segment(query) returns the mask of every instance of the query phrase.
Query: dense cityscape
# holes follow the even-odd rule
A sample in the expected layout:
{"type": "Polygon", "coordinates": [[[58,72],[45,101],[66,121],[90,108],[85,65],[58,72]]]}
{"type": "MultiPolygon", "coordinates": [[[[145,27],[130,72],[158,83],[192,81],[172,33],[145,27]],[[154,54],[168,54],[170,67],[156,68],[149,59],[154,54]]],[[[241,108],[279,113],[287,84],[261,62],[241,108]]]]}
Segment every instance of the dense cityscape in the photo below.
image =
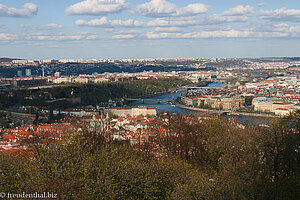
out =
{"type": "MultiPolygon", "coordinates": [[[[1,64],[6,73],[0,78],[1,90],[1,99],[0,106],[1,122],[0,151],[5,155],[31,155],[34,146],[50,143],[59,144],[67,142],[68,132],[72,132],[89,140],[94,140],[84,134],[95,134],[102,137],[102,142],[130,146],[137,151],[156,160],[167,159],[171,154],[182,152],[185,143],[191,153],[199,147],[188,138],[197,136],[199,130],[207,135],[210,131],[207,126],[212,126],[213,135],[219,133],[215,123],[220,127],[229,126],[230,132],[240,131],[245,136],[248,131],[255,130],[255,137],[263,137],[266,130],[273,129],[276,120],[287,120],[294,116],[292,120],[297,120],[292,127],[284,127],[295,137],[299,137],[299,118],[300,100],[300,58],[260,58],[258,59],[159,59],[125,60],[35,60],[1,59],[1,64]],[[168,140],[177,140],[176,148],[169,146],[168,140]],[[78,66],[81,70],[89,72],[84,74],[73,73],[78,66]],[[108,67],[113,71],[100,73],[98,69],[108,67]],[[193,126],[195,130],[185,130],[185,125],[193,126]],[[185,137],[184,141],[178,141],[180,137],[185,137]],[[193,135],[190,131],[196,131],[193,135]]],[[[204,165],[195,161],[197,158],[188,154],[182,157],[199,167],[204,165]]],[[[215,189],[220,196],[224,191],[215,189]]],[[[218,137],[225,137],[220,132],[218,137]]],[[[294,138],[297,145],[299,139],[294,138]]]]}
{"type": "Polygon", "coordinates": [[[125,200],[300,200],[300,124],[300,1],[255,0],[251,1],[193,0],[53,0],[49,1],[25,0],[1,0],[0,5],[0,199],[125,200]]]}

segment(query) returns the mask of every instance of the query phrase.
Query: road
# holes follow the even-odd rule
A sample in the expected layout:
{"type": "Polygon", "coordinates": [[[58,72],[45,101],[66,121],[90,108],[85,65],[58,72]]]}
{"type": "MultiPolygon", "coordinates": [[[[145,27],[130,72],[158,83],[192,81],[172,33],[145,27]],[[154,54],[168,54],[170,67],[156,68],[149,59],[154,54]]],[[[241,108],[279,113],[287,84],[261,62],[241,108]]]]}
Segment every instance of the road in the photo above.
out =
{"type": "Polygon", "coordinates": [[[0,112],[8,113],[8,118],[13,122],[22,122],[23,120],[24,124],[30,124],[33,120],[28,116],[32,116],[32,114],[30,114],[19,112],[7,110],[0,110],[0,112]]]}
{"type": "Polygon", "coordinates": [[[258,113],[247,113],[245,112],[229,111],[211,110],[211,109],[198,108],[184,105],[182,104],[176,104],[178,107],[190,110],[196,111],[209,113],[214,114],[218,114],[220,115],[224,113],[227,113],[231,115],[242,115],[247,116],[260,117],[275,118],[279,118],[279,116],[271,115],[272,114],[258,113]]]}

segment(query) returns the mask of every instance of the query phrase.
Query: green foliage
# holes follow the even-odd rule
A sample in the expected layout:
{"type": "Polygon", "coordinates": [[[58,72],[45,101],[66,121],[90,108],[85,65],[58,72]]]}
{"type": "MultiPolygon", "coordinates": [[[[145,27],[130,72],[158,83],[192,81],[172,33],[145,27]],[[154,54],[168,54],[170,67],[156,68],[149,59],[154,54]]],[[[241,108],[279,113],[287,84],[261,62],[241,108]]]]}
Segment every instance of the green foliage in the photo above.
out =
{"type": "Polygon", "coordinates": [[[58,194],[60,199],[202,199],[214,188],[213,184],[205,174],[192,168],[192,166],[181,160],[176,158],[167,158],[162,160],[148,159],[128,146],[116,146],[112,144],[103,143],[103,138],[99,137],[91,137],[91,135],[81,135],[72,139],[65,145],[59,145],[51,143],[35,146],[34,151],[34,157],[26,159],[10,158],[3,155],[0,156],[2,160],[0,168],[5,175],[5,180],[1,182],[3,191],[14,192],[26,191],[26,193],[41,192],[45,191],[58,194]]]}
{"type": "Polygon", "coordinates": [[[300,146],[299,121],[299,111],[289,117],[285,118],[273,123],[269,129],[250,127],[242,129],[226,123],[220,120],[203,120],[202,122],[192,121],[179,115],[174,115],[169,117],[165,126],[171,134],[162,140],[160,144],[168,151],[168,155],[177,155],[181,158],[198,167],[208,174],[215,178],[216,187],[214,191],[217,199],[297,199],[299,184],[299,159],[300,146]]]}
{"type": "MultiPolygon", "coordinates": [[[[0,94],[0,103],[4,106],[9,106],[17,104],[21,105],[42,106],[50,106],[46,101],[50,99],[50,97],[57,99],[80,97],[81,99],[81,105],[94,105],[103,102],[107,102],[110,98],[112,99],[128,97],[134,97],[148,95],[153,95],[161,93],[168,92],[170,89],[179,87],[190,83],[186,80],[176,79],[177,78],[171,79],[162,78],[160,79],[153,79],[132,81],[116,82],[111,83],[91,84],[74,84],[63,86],[44,89],[28,90],[26,89],[11,91],[11,95],[9,98],[6,93],[0,94]]],[[[55,108],[60,108],[62,109],[75,106],[77,105],[67,101],[58,101],[52,104],[55,108]]]]}
{"type": "Polygon", "coordinates": [[[298,199],[299,195],[299,111],[291,116],[274,122],[270,128],[258,128],[252,127],[241,129],[219,120],[204,120],[200,122],[179,115],[169,116],[163,125],[168,128],[171,134],[166,138],[157,141],[168,156],[161,159],[157,159],[145,154],[126,144],[122,145],[113,144],[105,134],[88,132],[84,129],[83,133],[65,138],[66,143],[63,145],[52,142],[41,144],[37,142],[32,145],[33,156],[14,156],[0,153],[0,191],[15,193],[26,191],[26,193],[47,191],[58,194],[60,199],[179,199],[298,199]]]}
{"type": "Polygon", "coordinates": [[[4,119],[3,118],[0,124],[1,127],[5,128],[9,128],[9,124],[10,122],[8,120],[4,119]]]}
{"type": "Polygon", "coordinates": [[[27,161],[25,157],[19,156],[15,156],[8,154],[0,154],[0,191],[5,193],[13,191],[17,193],[19,192],[21,193],[24,186],[23,181],[26,176],[24,169],[24,163],[28,162],[27,161]]]}

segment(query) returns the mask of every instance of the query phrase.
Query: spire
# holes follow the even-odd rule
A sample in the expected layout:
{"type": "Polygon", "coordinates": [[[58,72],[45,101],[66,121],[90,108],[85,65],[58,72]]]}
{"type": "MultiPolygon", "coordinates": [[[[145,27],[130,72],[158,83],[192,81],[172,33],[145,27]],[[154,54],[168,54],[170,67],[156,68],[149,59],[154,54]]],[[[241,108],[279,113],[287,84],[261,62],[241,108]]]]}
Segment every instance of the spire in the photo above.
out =
{"type": "Polygon", "coordinates": [[[109,122],[110,120],[108,113],[107,111],[106,116],[106,121],[109,122]]]}
{"type": "Polygon", "coordinates": [[[101,111],[101,115],[100,126],[103,127],[104,126],[103,115],[103,111],[101,111]]]}

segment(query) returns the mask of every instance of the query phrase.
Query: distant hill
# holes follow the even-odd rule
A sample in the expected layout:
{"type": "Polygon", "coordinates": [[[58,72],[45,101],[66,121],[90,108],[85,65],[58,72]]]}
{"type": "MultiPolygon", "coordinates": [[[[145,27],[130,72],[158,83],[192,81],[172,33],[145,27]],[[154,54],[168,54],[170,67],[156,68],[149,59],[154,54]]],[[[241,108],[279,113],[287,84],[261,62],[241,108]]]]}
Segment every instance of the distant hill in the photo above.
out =
{"type": "Polygon", "coordinates": [[[284,59],[287,59],[293,61],[300,61],[300,57],[284,57],[284,59]]]}
{"type": "Polygon", "coordinates": [[[13,60],[20,60],[22,59],[12,58],[0,58],[0,62],[11,62],[13,60]]]}

